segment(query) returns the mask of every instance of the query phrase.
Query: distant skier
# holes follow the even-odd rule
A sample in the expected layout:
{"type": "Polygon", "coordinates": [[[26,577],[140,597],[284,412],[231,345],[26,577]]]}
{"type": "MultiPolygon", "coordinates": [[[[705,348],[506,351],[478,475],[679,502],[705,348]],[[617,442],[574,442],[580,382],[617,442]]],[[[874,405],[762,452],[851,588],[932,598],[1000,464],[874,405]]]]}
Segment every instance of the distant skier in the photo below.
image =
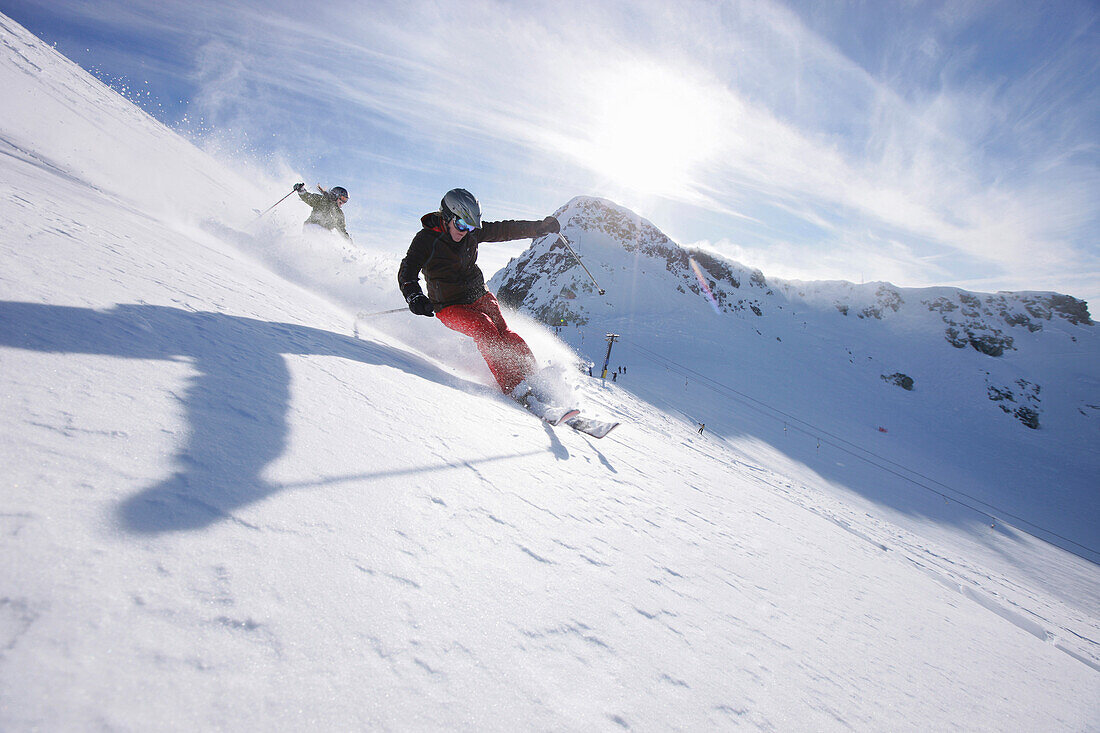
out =
{"type": "Polygon", "coordinates": [[[705,423],[700,423],[700,425],[698,429],[698,434],[702,435],[704,433],[705,427],[705,423]]]}
{"type": "Polygon", "coordinates": [[[348,200],[348,192],[343,186],[335,186],[327,191],[318,184],[319,194],[306,191],[304,183],[298,183],[293,187],[300,197],[312,210],[310,215],[304,223],[303,230],[307,232],[309,227],[315,226],[330,230],[339,232],[350,242],[351,238],[346,229],[345,217],[341,208],[348,200]]]}
{"type": "Polygon", "coordinates": [[[410,311],[417,315],[437,317],[448,328],[472,337],[502,391],[522,403],[530,387],[524,380],[536,371],[537,363],[528,345],[505,321],[495,296],[486,289],[484,275],[476,263],[479,243],[531,238],[559,232],[559,222],[551,215],[540,221],[503,221],[482,223],[480,204],[472,194],[464,189],[452,189],[441,199],[440,210],[421,216],[422,229],[414,238],[399,268],[398,283],[410,311]],[[423,273],[428,295],[421,290],[418,278],[423,273]]]}

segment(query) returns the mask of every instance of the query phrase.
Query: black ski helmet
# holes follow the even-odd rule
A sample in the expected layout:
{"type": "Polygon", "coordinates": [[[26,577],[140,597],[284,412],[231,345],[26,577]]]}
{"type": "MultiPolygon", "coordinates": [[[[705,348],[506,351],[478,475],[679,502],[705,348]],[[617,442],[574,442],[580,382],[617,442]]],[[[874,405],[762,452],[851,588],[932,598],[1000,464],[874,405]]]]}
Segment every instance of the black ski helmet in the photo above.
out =
{"type": "Polygon", "coordinates": [[[440,209],[446,220],[461,218],[468,224],[478,229],[481,225],[481,210],[479,202],[468,190],[457,188],[447,192],[441,201],[440,209]]]}
{"type": "Polygon", "coordinates": [[[344,187],[340,186],[336,186],[330,189],[330,193],[334,199],[338,199],[342,196],[346,198],[349,198],[348,192],[344,187]]]}

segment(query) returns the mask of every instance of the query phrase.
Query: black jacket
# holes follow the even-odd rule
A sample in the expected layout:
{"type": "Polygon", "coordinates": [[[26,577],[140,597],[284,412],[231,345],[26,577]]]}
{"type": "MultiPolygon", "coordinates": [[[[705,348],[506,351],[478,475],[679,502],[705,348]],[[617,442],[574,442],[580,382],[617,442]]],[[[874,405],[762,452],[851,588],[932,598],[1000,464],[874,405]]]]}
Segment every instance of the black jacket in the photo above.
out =
{"type": "Polygon", "coordinates": [[[402,294],[407,301],[411,296],[421,292],[418,275],[423,274],[427,287],[427,295],[437,310],[450,305],[473,303],[487,292],[483,273],[476,264],[479,242],[498,242],[537,237],[550,232],[544,221],[513,221],[487,222],[480,228],[470,232],[459,242],[453,241],[440,211],[423,215],[421,220],[423,228],[413,239],[408,251],[399,268],[398,279],[402,294]]]}

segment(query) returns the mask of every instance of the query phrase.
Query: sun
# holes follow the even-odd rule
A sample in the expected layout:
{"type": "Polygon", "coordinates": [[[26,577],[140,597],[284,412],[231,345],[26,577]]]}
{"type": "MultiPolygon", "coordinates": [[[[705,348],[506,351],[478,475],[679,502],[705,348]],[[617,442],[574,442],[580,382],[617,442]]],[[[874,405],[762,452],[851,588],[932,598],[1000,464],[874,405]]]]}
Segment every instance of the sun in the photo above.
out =
{"type": "Polygon", "coordinates": [[[694,173],[719,151],[721,134],[720,115],[721,93],[695,81],[683,73],[651,64],[637,64],[621,67],[597,76],[591,89],[590,124],[580,148],[585,164],[622,187],[653,195],[675,195],[691,188],[694,173]]]}

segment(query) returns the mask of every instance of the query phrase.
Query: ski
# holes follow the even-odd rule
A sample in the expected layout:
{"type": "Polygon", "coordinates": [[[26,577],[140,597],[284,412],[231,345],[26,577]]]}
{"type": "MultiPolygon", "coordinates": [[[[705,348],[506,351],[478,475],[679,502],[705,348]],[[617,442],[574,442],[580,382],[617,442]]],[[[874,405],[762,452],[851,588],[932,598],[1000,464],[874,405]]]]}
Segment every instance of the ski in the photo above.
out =
{"type": "Polygon", "coordinates": [[[562,422],[579,414],[579,409],[561,407],[541,401],[533,392],[527,391],[521,398],[512,397],[521,406],[550,425],[557,426],[562,422]]]}
{"type": "Polygon", "coordinates": [[[566,408],[550,405],[545,405],[531,398],[526,404],[520,403],[530,412],[552,426],[556,426],[566,421],[579,415],[579,410],[572,408],[566,408]]]}
{"type": "Polygon", "coordinates": [[[564,423],[573,429],[599,439],[604,437],[621,424],[618,422],[612,422],[595,420],[577,415],[579,416],[564,419],[564,423]]]}

